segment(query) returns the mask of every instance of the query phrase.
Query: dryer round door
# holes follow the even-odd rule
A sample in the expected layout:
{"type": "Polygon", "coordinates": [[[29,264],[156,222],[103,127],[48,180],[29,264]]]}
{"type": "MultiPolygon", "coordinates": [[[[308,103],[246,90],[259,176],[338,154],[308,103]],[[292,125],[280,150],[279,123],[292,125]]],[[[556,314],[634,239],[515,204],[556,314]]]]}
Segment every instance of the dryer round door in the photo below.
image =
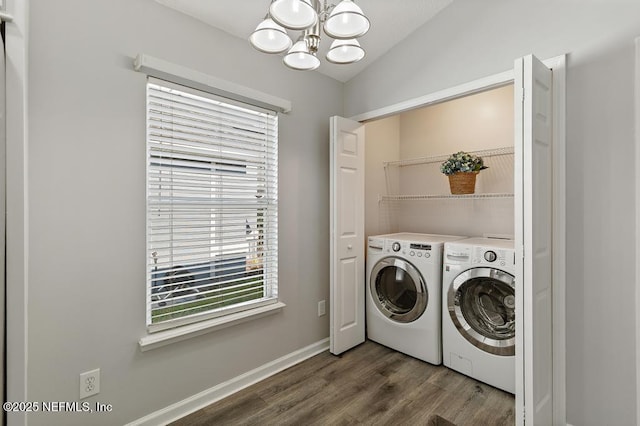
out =
{"type": "Polygon", "coordinates": [[[390,256],[379,260],[373,267],[370,278],[370,291],[374,304],[381,313],[392,320],[401,323],[408,323],[416,320],[425,312],[428,302],[428,294],[425,281],[419,271],[410,262],[398,257],[390,256]]]}
{"type": "Polygon", "coordinates": [[[454,279],[448,291],[448,309],[451,319],[462,336],[473,345],[489,353],[502,356],[513,356],[515,352],[515,277],[507,272],[492,268],[481,267],[467,270],[463,272],[454,279]]]}

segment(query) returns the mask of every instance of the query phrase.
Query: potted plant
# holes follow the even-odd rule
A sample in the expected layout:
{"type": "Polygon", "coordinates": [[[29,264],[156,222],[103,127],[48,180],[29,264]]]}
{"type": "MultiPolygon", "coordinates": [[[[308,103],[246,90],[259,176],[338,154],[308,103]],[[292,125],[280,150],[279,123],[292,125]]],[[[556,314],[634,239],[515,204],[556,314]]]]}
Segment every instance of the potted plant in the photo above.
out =
{"type": "Polygon", "coordinates": [[[460,151],[451,155],[440,167],[441,172],[449,178],[450,189],[452,194],[473,194],[475,191],[475,183],[477,174],[488,167],[484,165],[482,157],[462,151],[460,151]]]}

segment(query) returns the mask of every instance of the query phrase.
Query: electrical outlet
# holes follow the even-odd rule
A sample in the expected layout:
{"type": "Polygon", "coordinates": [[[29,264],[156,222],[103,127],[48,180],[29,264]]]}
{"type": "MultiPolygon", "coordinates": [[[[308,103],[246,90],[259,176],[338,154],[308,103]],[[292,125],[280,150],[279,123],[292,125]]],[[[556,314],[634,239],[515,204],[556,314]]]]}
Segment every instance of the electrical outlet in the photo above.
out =
{"type": "Polygon", "coordinates": [[[79,386],[80,394],[80,400],[97,394],[100,392],[100,369],[96,369],[94,370],[88,371],[80,374],[80,388],[79,386]]]}
{"type": "Polygon", "coordinates": [[[325,315],[326,313],[326,305],[325,300],[322,300],[318,302],[318,315],[319,317],[325,315]]]}

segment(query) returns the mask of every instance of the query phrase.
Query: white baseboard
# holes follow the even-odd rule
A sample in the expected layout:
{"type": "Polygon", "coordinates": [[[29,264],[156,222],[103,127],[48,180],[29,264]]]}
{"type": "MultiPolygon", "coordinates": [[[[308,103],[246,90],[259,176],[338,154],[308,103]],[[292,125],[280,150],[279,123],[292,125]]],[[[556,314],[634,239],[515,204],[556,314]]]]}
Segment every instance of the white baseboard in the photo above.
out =
{"type": "Polygon", "coordinates": [[[326,338],[261,366],[257,368],[211,388],[129,423],[124,426],[147,426],[164,425],[183,417],[207,406],[247,387],[329,349],[329,339],[326,338]]]}

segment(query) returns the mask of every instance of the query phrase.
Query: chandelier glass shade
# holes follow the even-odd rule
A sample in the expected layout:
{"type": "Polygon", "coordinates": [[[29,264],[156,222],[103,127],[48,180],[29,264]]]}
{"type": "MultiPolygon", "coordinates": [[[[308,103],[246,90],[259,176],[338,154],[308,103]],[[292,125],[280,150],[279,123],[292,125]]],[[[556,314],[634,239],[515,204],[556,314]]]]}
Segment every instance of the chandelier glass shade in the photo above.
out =
{"type": "Polygon", "coordinates": [[[264,53],[281,53],[289,49],[293,44],[285,28],[277,24],[268,15],[257,27],[255,31],[251,34],[250,39],[251,44],[258,50],[264,53]]]}
{"type": "Polygon", "coordinates": [[[318,17],[317,13],[312,4],[312,0],[273,0],[270,6],[269,12],[275,21],[281,25],[292,30],[302,30],[311,26],[317,21],[318,17]]]}
{"type": "Polygon", "coordinates": [[[370,29],[370,23],[368,19],[363,13],[361,9],[351,0],[344,0],[333,9],[324,24],[324,30],[326,34],[333,38],[340,39],[349,39],[359,37],[365,34],[370,29]]]}
{"type": "Polygon", "coordinates": [[[365,56],[365,52],[356,39],[351,39],[349,40],[335,40],[332,44],[326,56],[326,58],[329,62],[337,64],[347,64],[356,62],[360,60],[365,56]]]}
{"type": "Polygon", "coordinates": [[[266,17],[258,25],[249,38],[251,45],[261,52],[275,54],[287,52],[283,59],[286,66],[298,70],[312,70],[318,68],[320,64],[317,53],[321,38],[321,27],[326,35],[334,39],[326,56],[327,61],[336,64],[349,64],[359,61],[365,56],[365,52],[356,39],[366,34],[370,27],[370,21],[352,0],[343,0],[337,5],[326,4],[326,0],[272,0],[266,17]],[[304,31],[294,45],[287,31],[304,31]]]}
{"type": "Polygon", "coordinates": [[[301,37],[286,54],[283,60],[288,67],[298,70],[313,70],[318,68],[320,64],[320,61],[310,50],[306,40],[301,35],[301,37]]]}

